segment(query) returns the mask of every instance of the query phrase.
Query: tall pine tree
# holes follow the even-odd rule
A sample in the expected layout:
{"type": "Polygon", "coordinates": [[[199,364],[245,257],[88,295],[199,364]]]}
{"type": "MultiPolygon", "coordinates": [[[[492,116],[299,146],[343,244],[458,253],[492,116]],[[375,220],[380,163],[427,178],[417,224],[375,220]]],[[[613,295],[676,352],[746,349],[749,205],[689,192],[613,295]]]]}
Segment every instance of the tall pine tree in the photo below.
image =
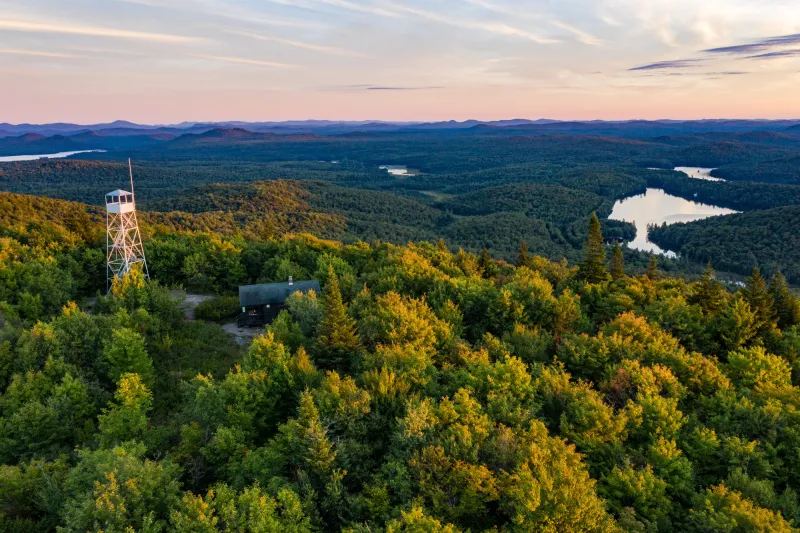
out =
{"type": "Polygon", "coordinates": [[[584,249],[584,258],[580,268],[581,275],[588,283],[596,283],[608,280],[608,275],[606,271],[606,253],[605,244],[600,223],[595,213],[592,213],[589,224],[589,234],[584,249]]]}
{"type": "Polygon", "coordinates": [[[773,300],[768,290],[766,281],[762,276],[759,267],[754,267],[751,277],[747,278],[745,287],[742,291],[742,295],[756,315],[759,330],[767,329],[768,325],[773,322],[775,315],[773,307],[773,300]]]}
{"type": "Polygon", "coordinates": [[[714,278],[715,272],[709,262],[700,282],[696,285],[693,295],[689,298],[690,303],[697,304],[702,308],[704,314],[709,315],[717,313],[723,306],[725,302],[725,288],[714,278]]]}
{"type": "Polygon", "coordinates": [[[650,280],[654,281],[659,278],[659,274],[657,260],[655,254],[650,253],[650,261],[648,266],[646,275],[650,280]]]}
{"type": "Polygon", "coordinates": [[[768,291],[773,300],[773,308],[775,312],[779,327],[783,329],[788,328],[800,323],[800,300],[793,296],[790,290],[786,279],[780,271],[777,271],[775,275],[771,279],[768,291]]]}
{"type": "Polygon", "coordinates": [[[610,274],[615,281],[625,277],[624,264],[624,258],[623,253],[618,241],[615,244],[612,257],[610,263],[610,274]]]}
{"type": "Polygon", "coordinates": [[[524,266],[528,264],[529,260],[529,254],[527,242],[524,239],[521,244],[517,253],[516,262],[516,266],[524,266]]]}
{"type": "Polygon", "coordinates": [[[491,260],[489,256],[487,248],[483,248],[480,256],[479,263],[479,267],[484,278],[485,277],[490,277],[491,267],[491,260]]]}
{"type": "Polygon", "coordinates": [[[351,357],[360,347],[360,342],[356,330],[355,320],[347,314],[347,308],[343,302],[337,277],[331,263],[329,267],[328,280],[324,290],[324,315],[319,327],[317,358],[318,365],[326,369],[342,369],[347,367],[351,357]]]}

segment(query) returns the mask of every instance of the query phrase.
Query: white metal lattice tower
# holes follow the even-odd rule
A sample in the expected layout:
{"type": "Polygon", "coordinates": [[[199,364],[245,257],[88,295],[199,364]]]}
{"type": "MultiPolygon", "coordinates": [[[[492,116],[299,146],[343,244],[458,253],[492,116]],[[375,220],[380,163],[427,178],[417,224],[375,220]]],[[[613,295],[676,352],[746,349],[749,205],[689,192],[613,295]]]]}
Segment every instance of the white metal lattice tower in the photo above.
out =
{"type": "Polygon", "coordinates": [[[149,277],[147,265],[136,215],[131,161],[128,159],[131,191],[117,190],[107,193],[105,197],[107,214],[107,291],[110,291],[114,278],[118,276],[121,277],[128,273],[134,264],[141,264],[145,277],[149,277]]]}

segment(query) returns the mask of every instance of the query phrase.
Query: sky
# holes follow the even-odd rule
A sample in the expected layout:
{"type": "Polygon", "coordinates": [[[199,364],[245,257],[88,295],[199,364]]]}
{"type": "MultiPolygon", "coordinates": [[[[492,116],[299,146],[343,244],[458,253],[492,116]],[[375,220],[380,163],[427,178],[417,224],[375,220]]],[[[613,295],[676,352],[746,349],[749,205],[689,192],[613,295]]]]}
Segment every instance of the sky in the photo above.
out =
{"type": "Polygon", "coordinates": [[[85,124],[123,119],[143,123],[173,124],[183,121],[270,121],[310,119],[418,121],[527,118],[594,119],[800,118],[800,0],[0,0],[0,122],[73,122],[85,124]]]}

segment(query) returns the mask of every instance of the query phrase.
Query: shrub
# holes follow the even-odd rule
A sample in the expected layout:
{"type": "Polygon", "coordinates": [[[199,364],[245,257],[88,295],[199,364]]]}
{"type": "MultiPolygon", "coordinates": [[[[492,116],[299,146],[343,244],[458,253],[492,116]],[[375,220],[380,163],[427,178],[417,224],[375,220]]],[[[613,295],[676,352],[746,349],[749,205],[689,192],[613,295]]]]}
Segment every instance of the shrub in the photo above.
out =
{"type": "Polygon", "coordinates": [[[195,309],[195,315],[197,319],[212,321],[221,321],[234,318],[240,313],[239,296],[218,296],[207,300],[206,300],[197,305],[195,309]]]}

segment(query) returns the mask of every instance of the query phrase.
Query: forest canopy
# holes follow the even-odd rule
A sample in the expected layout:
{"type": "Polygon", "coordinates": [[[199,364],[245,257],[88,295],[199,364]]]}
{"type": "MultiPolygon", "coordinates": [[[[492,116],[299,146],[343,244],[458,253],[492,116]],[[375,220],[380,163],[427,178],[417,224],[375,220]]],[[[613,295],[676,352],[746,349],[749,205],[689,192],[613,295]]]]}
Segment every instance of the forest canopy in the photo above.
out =
{"type": "Polygon", "coordinates": [[[601,532],[793,532],[800,526],[800,387],[800,303],[781,275],[765,277],[756,269],[739,292],[729,293],[710,269],[695,283],[668,275],[653,262],[645,274],[634,271],[607,241],[596,216],[583,217],[578,266],[542,258],[520,245],[513,264],[488,254],[451,250],[446,243],[342,243],[298,233],[255,236],[183,231],[152,225],[144,242],[152,280],[137,270],[114,282],[111,294],[97,294],[104,285],[104,239],[95,214],[79,205],[5,194],[0,233],[0,530],[12,532],[342,531],[347,533],[416,531],[601,532]],[[214,321],[188,320],[170,287],[224,296],[245,283],[285,280],[289,276],[322,281],[322,294],[295,294],[264,334],[240,345],[214,321]]]}

